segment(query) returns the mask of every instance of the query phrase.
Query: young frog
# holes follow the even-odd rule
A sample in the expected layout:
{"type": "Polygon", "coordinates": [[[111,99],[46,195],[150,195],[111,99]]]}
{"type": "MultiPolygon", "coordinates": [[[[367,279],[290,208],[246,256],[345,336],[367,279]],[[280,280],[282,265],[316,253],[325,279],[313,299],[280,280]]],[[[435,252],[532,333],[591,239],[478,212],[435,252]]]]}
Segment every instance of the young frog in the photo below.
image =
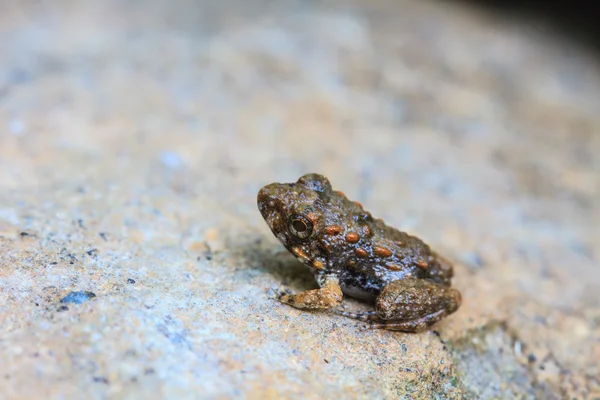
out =
{"type": "Polygon", "coordinates": [[[272,183],[262,188],[257,195],[258,208],[274,234],[293,255],[311,269],[320,288],[295,294],[283,294],[278,298],[281,302],[300,309],[324,310],[330,309],[341,315],[370,322],[370,327],[412,332],[420,331],[456,311],[461,303],[461,293],[450,286],[453,269],[449,262],[434,252],[421,240],[387,225],[380,219],[374,219],[369,212],[365,211],[360,203],[351,201],[341,192],[333,190],[327,178],[317,174],[308,174],[299,178],[296,183],[272,183]],[[343,295],[374,302],[374,311],[362,313],[353,313],[336,307],[342,304],[343,295]]]}

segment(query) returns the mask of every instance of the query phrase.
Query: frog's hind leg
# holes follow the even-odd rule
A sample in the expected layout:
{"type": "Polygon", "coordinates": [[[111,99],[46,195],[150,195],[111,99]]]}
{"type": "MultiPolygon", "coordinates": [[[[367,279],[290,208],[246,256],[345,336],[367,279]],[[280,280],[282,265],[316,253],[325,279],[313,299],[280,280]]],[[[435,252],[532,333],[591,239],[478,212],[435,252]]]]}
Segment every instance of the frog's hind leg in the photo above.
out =
{"type": "Polygon", "coordinates": [[[455,312],[461,304],[461,296],[459,291],[453,288],[422,279],[404,279],[389,283],[382,291],[376,300],[376,312],[378,319],[371,327],[377,329],[386,329],[413,332],[420,331],[449,315],[455,312]]]}

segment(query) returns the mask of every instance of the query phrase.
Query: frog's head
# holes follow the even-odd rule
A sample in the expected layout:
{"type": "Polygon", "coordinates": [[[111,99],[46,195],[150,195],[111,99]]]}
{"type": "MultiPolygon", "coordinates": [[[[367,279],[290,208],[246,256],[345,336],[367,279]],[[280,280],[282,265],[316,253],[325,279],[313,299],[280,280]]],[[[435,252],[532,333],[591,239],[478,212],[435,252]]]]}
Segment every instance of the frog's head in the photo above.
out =
{"type": "Polygon", "coordinates": [[[258,193],[257,200],[258,207],[262,215],[274,234],[289,251],[306,264],[314,266],[319,265],[321,252],[316,240],[325,225],[325,217],[324,212],[332,192],[331,185],[326,177],[316,174],[308,174],[301,177],[294,183],[272,183],[262,188],[258,193]]]}

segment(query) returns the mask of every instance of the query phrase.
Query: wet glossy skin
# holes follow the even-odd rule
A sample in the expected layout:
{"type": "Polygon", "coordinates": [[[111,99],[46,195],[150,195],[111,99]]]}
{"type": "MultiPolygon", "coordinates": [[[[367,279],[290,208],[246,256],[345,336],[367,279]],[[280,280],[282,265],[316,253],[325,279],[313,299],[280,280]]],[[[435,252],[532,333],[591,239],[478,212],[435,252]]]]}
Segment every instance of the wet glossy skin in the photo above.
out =
{"type": "Polygon", "coordinates": [[[373,218],[361,205],[346,198],[344,193],[333,191],[327,178],[317,174],[306,174],[295,183],[273,183],[262,188],[257,197],[258,208],[274,234],[290,252],[311,269],[321,288],[293,295],[283,294],[279,300],[296,308],[311,309],[331,309],[340,314],[354,318],[371,321],[371,327],[407,331],[419,331],[457,310],[461,302],[461,296],[457,290],[450,287],[450,282],[453,272],[450,264],[435,253],[421,240],[386,225],[382,220],[373,218]],[[343,294],[353,297],[374,301],[375,311],[367,313],[352,313],[334,308],[342,303],[343,294]]]}

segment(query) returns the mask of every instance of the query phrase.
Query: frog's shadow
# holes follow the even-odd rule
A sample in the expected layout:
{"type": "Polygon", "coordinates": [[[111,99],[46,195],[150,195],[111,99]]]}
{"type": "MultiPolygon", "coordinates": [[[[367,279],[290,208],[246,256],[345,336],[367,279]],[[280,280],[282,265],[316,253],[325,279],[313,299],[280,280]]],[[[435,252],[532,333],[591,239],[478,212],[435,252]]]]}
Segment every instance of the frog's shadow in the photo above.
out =
{"type": "Polygon", "coordinates": [[[249,266],[254,269],[273,276],[273,289],[277,290],[289,290],[296,292],[317,288],[318,286],[313,275],[310,271],[309,268],[300,262],[284,248],[280,246],[274,246],[263,244],[260,239],[252,243],[244,245],[244,256],[249,266]]]}
{"type": "MultiPolygon", "coordinates": [[[[293,255],[280,245],[267,243],[260,238],[249,241],[237,242],[237,251],[240,256],[245,262],[249,269],[270,275],[273,278],[268,280],[267,287],[273,290],[273,296],[278,292],[288,291],[286,292],[297,293],[307,290],[319,288],[314,277],[309,268],[296,259],[293,255]]],[[[369,309],[370,303],[345,296],[344,303],[358,311],[363,311],[369,309]]]]}

